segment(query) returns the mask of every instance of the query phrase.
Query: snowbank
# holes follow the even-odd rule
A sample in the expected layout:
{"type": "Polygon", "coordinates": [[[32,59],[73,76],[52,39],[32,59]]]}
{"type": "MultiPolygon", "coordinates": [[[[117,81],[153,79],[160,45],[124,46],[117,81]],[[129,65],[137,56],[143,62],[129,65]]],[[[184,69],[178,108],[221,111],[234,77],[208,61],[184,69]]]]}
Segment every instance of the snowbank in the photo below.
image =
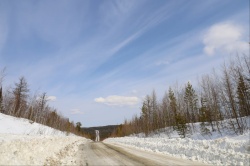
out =
{"type": "MultiPolygon", "coordinates": [[[[16,134],[35,135],[51,135],[64,136],[68,133],[57,130],[56,130],[50,127],[42,125],[38,123],[33,122],[27,119],[14,117],[0,113],[0,133],[11,134],[16,134]]],[[[72,133],[71,135],[73,135],[72,133]]]]}
{"type": "Polygon", "coordinates": [[[188,138],[178,138],[178,134],[175,132],[167,133],[168,129],[163,129],[163,131],[159,133],[150,135],[149,137],[146,137],[142,134],[134,135],[126,137],[118,138],[110,138],[105,140],[104,142],[118,144],[138,148],[143,150],[150,151],[190,160],[194,161],[198,161],[209,164],[218,165],[244,165],[248,166],[250,157],[250,148],[249,139],[250,134],[249,130],[242,135],[236,135],[231,132],[228,132],[228,130],[223,130],[222,134],[218,134],[218,132],[212,132],[212,135],[208,136],[201,136],[199,129],[198,124],[195,124],[197,131],[193,135],[188,138]]]}
{"type": "Polygon", "coordinates": [[[4,134],[0,134],[0,165],[77,165],[76,157],[79,145],[87,142],[88,140],[84,138],[75,136],[32,136],[22,135],[4,134]]]}
{"type": "Polygon", "coordinates": [[[73,134],[68,134],[43,125],[37,123],[33,123],[26,119],[13,117],[6,115],[0,113],[0,165],[77,165],[77,153],[79,145],[91,141],[85,138],[76,136],[73,134]]]}

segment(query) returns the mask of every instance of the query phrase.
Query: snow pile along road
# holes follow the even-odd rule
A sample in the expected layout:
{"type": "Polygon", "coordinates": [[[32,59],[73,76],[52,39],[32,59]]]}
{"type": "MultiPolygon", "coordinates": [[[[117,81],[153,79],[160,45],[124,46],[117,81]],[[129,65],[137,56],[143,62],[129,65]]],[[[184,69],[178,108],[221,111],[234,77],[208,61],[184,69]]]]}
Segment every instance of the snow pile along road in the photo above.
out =
{"type": "Polygon", "coordinates": [[[30,121],[26,119],[18,118],[6,115],[0,113],[0,165],[77,165],[77,156],[78,148],[80,144],[84,144],[90,141],[88,139],[63,132],[54,129],[37,123],[30,123],[30,121]]]}
{"type": "MultiPolygon", "coordinates": [[[[151,151],[172,156],[177,157],[184,159],[188,159],[194,161],[198,161],[209,164],[218,165],[249,165],[250,152],[250,148],[249,139],[250,134],[249,130],[242,135],[237,135],[224,131],[221,135],[216,132],[211,132],[213,133],[209,137],[205,137],[200,134],[199,130],[188,138],[178,138],[178,134],[174,131],[171,131],[171,134],[166,132],[168,130],[163,131],[159,133],[150,135],[149,137],[146,137],[142,134],[134,135],[126,137],[116,138],[110,138],[105,140],[104,142],[127,146],[136,148],[148,151],[151,151]]],[[[198,124],[196,124],[196,128],[199,129],[198,124]]]]}
{"type": "Polygon", "coordinates": [[[245,134],[241,140],[236,138],[232,139],[227,137],[213,140],[193,140],[189,138],[182,139],[180,138],[174,138],[170,139],[166,138],[143,138],[133,137],[113,138],[109,138],[104,142],[118,144],[138,148],[144,150],[156,152],[173,156],[194,161],[199,161],[210,164],[221,165],[249,165],[250,151],[249,140],[249,133],[245,134]]]}
{"type": "MultiPolygon", "coordinates": [[[[42,125],[38,123],[36,123],[27,119],[14,117],[0,113],[0,133],[11,134],[15,134],[34,135],[51,135],[55,136],[55,135],[59,136],[63,136],[68,135],[66,134],[68,133],[57,130],[56,130],[50,127],[42,125]]],[[[73,135],[72,133],[71,135],[73,135]]]]}
{"type": "Polygon", "coordinates": [[[61,137],[63,136],[32,136],[18,135],[4,134],[0,134],[0,165],[43,165],[47,164],[52,165],[76,165],[76,158],[79,145],[87,142],[88,140],[81,137],[73,136],[61,137]]]}

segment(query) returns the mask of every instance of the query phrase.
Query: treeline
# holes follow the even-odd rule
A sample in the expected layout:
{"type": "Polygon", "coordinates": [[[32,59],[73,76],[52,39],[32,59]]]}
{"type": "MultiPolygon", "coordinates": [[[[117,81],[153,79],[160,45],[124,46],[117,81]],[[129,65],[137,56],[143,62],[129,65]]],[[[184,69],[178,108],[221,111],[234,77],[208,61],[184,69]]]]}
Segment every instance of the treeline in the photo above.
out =
{"type": "Polygon", "coordinates": [[[26,80],[24,77],[20,77],[17,83],[14,84],[14,88],[9,88],[3,91],[2,86],[2,82],[5,75],[5,69],[3,69],[0,74],[0,112],[5,114],[17,117],[25,118],[30,120],[59,130],[72,133],[79,135],[84,136],[84,134],[81,130],[81,123],[77,121],[76,125],[72,120],[70,123],[69,118],[65,117],[61,114],[53,107],[49,106],[48,101],[48,97],[46,93],[38,94],[31,97],[29,93],[30,91],[26,80]]]}
{"type": "Polygon", "coordinates": [[[250,114],[250,55],[243,55],[235,58],[224,64],[219,72],[214,71],[210,74],[203,75],[198,81],[195,89],[190,82],[181,87],[177,85],[170,87],[161,100],[158,100],[154,90],[151,95],[147,95],[144,100],[141,108],[141,112],[140,116],[135,116],[129,121],[125,120],[124,124],[120,125],[116,131],[114,132],[112,136],[123,136],[135,133],[139,133],[143,132],[146,135],[161,128],[169,127],[169,130],[176,130],[181,137],[185,137],[190,134],[197,131],[193,123],[200,122],[200,131],[204,134],[211,134],[211,132],[216,131],[221,132],[225,127],[237,134],[241,134],[247,130],[247,118],[250,114]],[[227,119],[227,124],[221,122],[227,119]]]}
{"type": "Polygon", "coordinates": [[[100,140],[101,141],[111,136],[112,132],[119,126],[117,125],[110,125],[106,126],[102,126],[92,127],[86,127],[88,128],[85,127],[80,129],[86,134],[90,136],[88,137],[94,141],[96,137],[96,135],[95,130],[99,130],[100,140]]]}

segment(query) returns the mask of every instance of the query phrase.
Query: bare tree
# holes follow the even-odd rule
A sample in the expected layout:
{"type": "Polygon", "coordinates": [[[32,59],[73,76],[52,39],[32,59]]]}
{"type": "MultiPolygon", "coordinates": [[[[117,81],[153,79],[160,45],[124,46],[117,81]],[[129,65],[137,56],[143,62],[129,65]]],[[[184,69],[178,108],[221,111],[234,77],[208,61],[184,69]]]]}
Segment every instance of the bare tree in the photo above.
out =
{"type": "Polygon", "coordinates": [[[237,126],[237,130],[234,130],[237,132],[238,129],[240,132],[241,133],[243,133],[243,129],[241,124],[240,123],[238,116],[239,116],[237,111],[236,100],[235,102],[236,96],[234,86],[232,84],[228,70],[224,64],[223,74],[224,72],[224,85],[225,89],[224,87],[225,94],[228,96],[224,99],[226,99],[228,109],[232,112],[231,116],[233,117],[231,118],[235,118],[237,126]]]}
{"type": "Polygon", "coordinates": [[[0,86],[2,86],[2,84],[6,75],[6,67],[5,67],[1,70],[0,71],[0,86]]]}

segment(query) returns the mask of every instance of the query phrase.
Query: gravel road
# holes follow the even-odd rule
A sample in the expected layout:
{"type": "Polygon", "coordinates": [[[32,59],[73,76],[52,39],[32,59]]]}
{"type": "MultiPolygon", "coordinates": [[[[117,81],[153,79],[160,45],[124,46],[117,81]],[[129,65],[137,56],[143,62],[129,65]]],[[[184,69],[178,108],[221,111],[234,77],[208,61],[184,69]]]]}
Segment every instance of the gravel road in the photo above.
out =
{"type": "Polygon", "coordinates": [[[143,165],[200,165],[198,166],[204,165],[204,164],[181,159],[155,153],[151,152],[147,152],[140,150],[135,149],[133,148],[125,147],[118,145],[109,144],[101,142],[91,142],[89,143],[80,145],[79,148],[77,155],[77,165],[83,165],[87,166],[96,165],[134,165],[138,166],[143,165]]]}

